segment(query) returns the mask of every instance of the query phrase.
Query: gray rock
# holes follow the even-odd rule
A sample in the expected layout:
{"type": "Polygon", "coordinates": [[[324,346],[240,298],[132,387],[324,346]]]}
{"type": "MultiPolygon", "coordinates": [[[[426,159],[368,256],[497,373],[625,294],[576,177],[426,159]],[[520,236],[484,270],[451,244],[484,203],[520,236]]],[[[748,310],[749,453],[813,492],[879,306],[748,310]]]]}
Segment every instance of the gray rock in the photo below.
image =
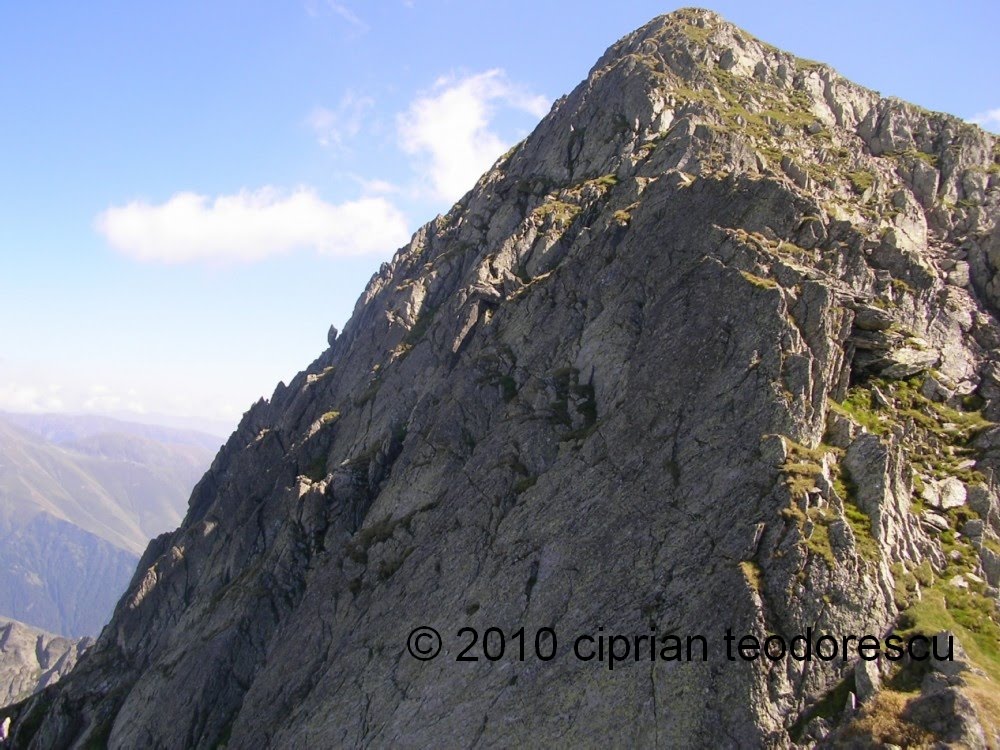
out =
{"type": "Polygon", "coordinates": [[[918,349],[907,347],[902,347],[891,352],[885,357],[886,365],[880,372],[883,377],[891,379],[905,379],[935,366],[940,360],[939,354],[932,350],[918,349]]]}
{"type": "Polygon", "coordinates": [[[94,642],[92,638],[70,639],[48,633],[0,616],[0,708],[23,699],[44,688],[55,683],[71,671],[80,655],[94,642]]]}
{"type": "Polygon", "coordinates": [[[938,513],[928,510],[921,512],[921,521],[928,530],[935,532],[942,532],[947,531],[950,527],[948,520],[943,516],[938,513]]]}
{"type": "Polygon", "coordinates": [[[892,404],[877,386],[872,386],[871,391],[873,404],[879,408],[888,409],[892,407],[892,404]]]}
{"type": "Polygon", "coordinates": [[[966,504],[967,500],[967,493],[965,485],[959,480],[953,477],[948,477],[937,484],[939,503],[938,507],[944,510],[960,507],[966,504]]]}
{"type": "Polygon", "coordinates": [[[891,314],[887,311],[877,307],[864,305],[858,307],[855,311],[854,325],[861,330],[872,331],[882,331],[887,329],[893,324],[894,320],[891,314]]]}
{"type": "MultiPolygon", "coordinates": [[[[983,544],[978,550],[980,559],[980,563],[987,582],[993,588],[1000,587],[1000,554],[994,551],[995,547],[991,548],[983,544]]],[[[992,539],[995,545],[998,543],[998,539],[994,536],[992,539]]]]}
{"type": "Polygon", "coordinates": [[[808,722],[802,731],[803,739],[814,742],[818,742],[829,736],[831,731],[831,723],[822,717],[815,717],[808,722]]]}
{"type": "Polygon", "coordinates": [[[940,673],[953,680],[951,684],[958,684],[954,680],[964,673],[975,672],[981,673],[972,666],[968,655],[955,634],[949,631],[938,632],[934,637],[936,644],[931,654],[928,664],[932,670],[940,673]],[[945,656],[950,655],[951,658],[938,658],[939,655],[945,656]]]}
{"type": "Polygon", "coordinates": [[[996,532],[1000,532],[1000,506],[995,495],[985,486],[978,484],[974,484],[967,488],[967,501],[970,507],[984,522],[986,526],[996,532]]]}
{"type": "Polygon", "coordinates": [[[954,391],[947,388],[935,378],[932,376],[927,376],[924,381],[921,387],[921,393],[924,397],[937,402],[946,402],[954,396],[954,391]]]}
{"type": "Polygon", "coordinates": [[[860,431],[858,425],[848,418],[832,410],[828,412],[827,421],[827,429],[825,437],[826,441],[831,445],[838,448],[847,448],[854,440],[860,431]]]}
{"type": "Polygon", "coordinates": [[[854,677],[857,696],[860,703],[864,704],[871,700],[881,688],[881,676],[878,669],[878,665],[876,661],[862,660],[858,661],[854,671],[854,677]]]}
{"type": "Polygon", "coordinates": [[[974,543],[978,540],[981,542],[985,529],[984,522],[980,519],[973,519],[968,521],[962,526],[961,531],[962,535],[968,538],[974,543]]]}
{"type": "Polygon", "coordinates": [[[931,732],[941,740],[974,750],[985,750],[987,746],[984,732],[973,704],[958,688],[951,687],[931,692],[909,702],[903,713],[903,718],[931,732]]]}
{"type": "Polygon", "coordinates": [[[958,261],[952,269],[947,273],[947,282],[953,286],[964,287],[968,286],[970,278],[969,264],[964,261],[958,261]]]}

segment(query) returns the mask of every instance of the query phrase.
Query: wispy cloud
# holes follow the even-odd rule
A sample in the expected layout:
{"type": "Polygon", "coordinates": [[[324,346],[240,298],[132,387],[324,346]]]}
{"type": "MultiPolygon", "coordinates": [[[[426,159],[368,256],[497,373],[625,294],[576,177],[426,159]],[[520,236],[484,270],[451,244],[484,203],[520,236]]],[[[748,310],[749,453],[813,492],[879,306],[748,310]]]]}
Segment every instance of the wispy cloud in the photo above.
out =
{"type": "Polygon", "coordinates": [[[400,148],[417,160],[420,171],[427,174],[432,195],[437,199],[454,200],[461,196],[509,145],[490,128],[498,105],[541,117],[548,111],[550,103],[545,97],[534,94],[510,81],[502,70],[494,69],[485,72],[460,78],[452,77],[439,78],[431,91],[416,99],[405,112],[396,117],[400,148]]]}
{"type": "Polygon", "coordinates": [[[306,0],[305,7],[307,13],[314,18],[327,14],[331,14],[346,22],[356,33],[361,34],[370,30],[370,26],[346,4],[332,0],[306,0]]]}
{"type": "Polygon", "coordinates": [[[161,205],[138,201],[107,209],[96,218],[95,227],[117,251],[133,259],[166,263],[203,262],[249,262],[297,250],[310,249],[327,256],[354,256],[369,253],[386,253],[405,243],[408,233],[404,217],[396,207],[382,197],[366,197],[338,204],[326,203],[313,190],[302,188],[289,193],[269,186],[253,191],[245,190],[233,195],[221,195],[213,198],[190,192],[178,193],[161,205]]]}
{"type": "Polygon", "coordinates": [[[0,411],[35,413],[59,411],[65,408],[65,404],[58,387],[48,386],[41,387],[37,385],[20,382],[12,382],[5,377],[5,382],[0,382],[0,411]]]}
{"type": "Polygon", "coordinates": [[[401,192],[401,188],[395,184],[386,180],[376,179],[369,179],[354,175],[351,175],[353,179],[357,180],[360,185],[364,195],[378,195],[397,194],[401,192]]]}
{"type": "Polygon", "coordinates": [[[969,120],[992,132],[1000,132],[1000,108],[995,108],[976,115],[969,120]]]}
{"type": "Polygon", "coordinates": [[[110,413],[121,412],[141,415],[147,412],[145,405],[141,402],[135,389],[129,389],[124,393],[117,393],[107,386],[103,385],[94,385],[89,388],[89,393],[85,397],[82,403],[83,412],[104,413],[110,413]]]}
{"type": "MultiPolygon", "coordinates": [[[[16,367],[0,367],[0,412],[94,414],[112,415],[122,418],[156,422],[156,413],[181,416],[199,414],[211,422],[218,420],[233,425],[253,397],[252,391],[239,394],[232,404],[229,398],[234,395],[232,388],[223,396],[208,389],[199,392],[187,389],[166,387],[154,379],[143,380],[143,392],[125,382],[129,376],[116,383],[91,381],[86,374],[76,373],[67,382],[55,382],[49,377],[55,373],[51,367],[29,366],[23,363],[16,367]],[[156,404],[156,409],[150,409],[149,404],[156,404]]],[[[195,423],[188,425],[203,428],[209,425],[195,423]]],[[[226,426],[215,424],[212,429],[226,426]]]]}
{"type": "Polygon", "coordinates": [[[337,15],[360,31],[367,31],[369,28],[367,24],[345,5],[331,0],[327,0],[327,5],[333,13],[337,15]]]}
{"type": "Polygon", "coordinates": [[[348,141],[358,135],[375,103],[371,97],[359,96],[349,90],[343,97],[335,109],[318,107],[311,112],[306,121],[322,146],[333,149],[345,149],[348,141]]]}

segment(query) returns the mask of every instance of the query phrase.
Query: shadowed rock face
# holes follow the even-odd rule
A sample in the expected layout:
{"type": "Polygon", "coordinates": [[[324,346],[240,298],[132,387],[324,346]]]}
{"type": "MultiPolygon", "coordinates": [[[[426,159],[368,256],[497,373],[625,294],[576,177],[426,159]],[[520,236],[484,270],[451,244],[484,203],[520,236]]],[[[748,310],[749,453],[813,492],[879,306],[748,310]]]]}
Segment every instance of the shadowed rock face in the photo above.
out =
{"type": "MultiPolygon", "coordinates": [[[[983,420],[995,415],[1000,386],[995,353],[996,139],[973,126],[868,92],[831,71],[763,44],[709,12],[685,10],[657,19],[609,48],[588,77],[448,213],[422,228],[370,282],[343,334],[305,371],[251,408],[196,490],[181,529],[151,543],[109,627],[68,679],[11,712],[14,745],[39,748],[107,741],[110,747],[508,746],[534,745],[781,746],[866,735],[865,712],[816,715],[821,699],[853,671],[841,662],[727,663],[722,633],[886,633],[902,611],[949,596],[942,581],[969,574],[976,605],[995,601],[997,582],[985,579],[998,528],[992,471],[998,442],[983,420]],[[612,671],[571,657],[573,637],[603,632],[704,634],[713,648],[707,663],[623,662],[612,671]],[[560,637],[557,659],[456,663],[463,627],[554,628],[560,637]],[[407,634],[418,625],[434,626],[446,637],[442,657],[421,663],[406,653],[407,634]],[[955,537],[956,524],[977,520],[941,506],[941,482],[967,486],[965,508],[978,504],[978,536],[955,537]]],[[[878,676],[865,672],[866,699],[876,700],[878,676]]],[[[899,719],[921,730],[925,709],[899,719]]],[[[980,632],[997,626],[984,608],[980,632]]]]}

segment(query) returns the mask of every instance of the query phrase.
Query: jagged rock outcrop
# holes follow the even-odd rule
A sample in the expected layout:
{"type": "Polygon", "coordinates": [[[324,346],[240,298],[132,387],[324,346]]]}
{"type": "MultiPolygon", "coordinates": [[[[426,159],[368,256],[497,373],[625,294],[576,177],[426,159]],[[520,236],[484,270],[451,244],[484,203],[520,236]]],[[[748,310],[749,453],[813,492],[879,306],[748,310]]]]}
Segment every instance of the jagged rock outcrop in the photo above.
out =
{"type": "Polygon", "coordinates": [[[50,634],[6,618],[0,618],[0,706],[5,706],[25,698],[43,688],[53,684],[70,672],[82,652],[93,643],[93,638],[70,639],[50,634]]]}
{"type": "Polygon", "coordinates": [[[68,679],[10,712],[15,746],[60,747],[107,742],[111,747],[540,746],[609,743],[645,746],[768,747],[935,736],[926,712],[960,710],[939,731],[996,738],[978,695],[996,695],[997,588],[985,578],[996,550],[997,435],[987,422],[1000,412],[997,252],[997,138],[954,118],[877,96],[826,68],[772,48],[707,11],[685,10],[657,19],[609,48],[586,79],[448,213],[427,225],[373,277],[345,329],[307,370],[251,408],[194,493],[183,526],[151,543],[109,627],[68,679]],[[959,634],[984,673],[927,707],[912,660],[856,678],[856,660],[727,661],[721,647],[727,628],[740,635],[936,633],[942,621],[959,634]],[[573,658],[574,636],[607,633],[704,635],[713,648],[707,662],[625,660],[614,667],[573,658]],[[458,662],[464,626],[558,633],[557,658],[458,662]],[[409,631],[424,624],[440,630],[445,644],[441,657],[422,663],[406,653],[409,631]],[[952,480],[963,484],[968,502],[946,508],[922,499],[952,480]]]}

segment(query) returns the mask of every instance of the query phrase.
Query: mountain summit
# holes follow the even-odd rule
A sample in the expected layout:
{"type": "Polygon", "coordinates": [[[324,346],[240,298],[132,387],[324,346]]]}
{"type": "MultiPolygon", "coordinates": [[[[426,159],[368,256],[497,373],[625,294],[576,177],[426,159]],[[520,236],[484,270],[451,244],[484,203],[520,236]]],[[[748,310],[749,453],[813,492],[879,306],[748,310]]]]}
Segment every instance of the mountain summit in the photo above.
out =
{"type": "Polygon", "coordinates": [[[181,528],[152,542],[111,622],[69,677],[6,713],[15,747],[108,747],[573,746],[599,745],[741,747],[838,744],[998,743],[1000,516],[995,469],[1000,461],[1000,344],[997,138],[972,125],[864,90],[831,69],[770,47],[708,11],[683,10],[654,20],[611,47],[572,94],[559,100],[531,135],[502,158],[449,213],[425,225],[371,280],[344,331],[310,367],[251,408],[194,492],[181,528]],[[726,638],[809,642],[826,634],[848,658],[750,657],[726,638]],[[859,656],[858,640],[896,635],[924,644],[899,660],[859,656]],[[953,658],[926,649],[941,631],[953,658]]]}

